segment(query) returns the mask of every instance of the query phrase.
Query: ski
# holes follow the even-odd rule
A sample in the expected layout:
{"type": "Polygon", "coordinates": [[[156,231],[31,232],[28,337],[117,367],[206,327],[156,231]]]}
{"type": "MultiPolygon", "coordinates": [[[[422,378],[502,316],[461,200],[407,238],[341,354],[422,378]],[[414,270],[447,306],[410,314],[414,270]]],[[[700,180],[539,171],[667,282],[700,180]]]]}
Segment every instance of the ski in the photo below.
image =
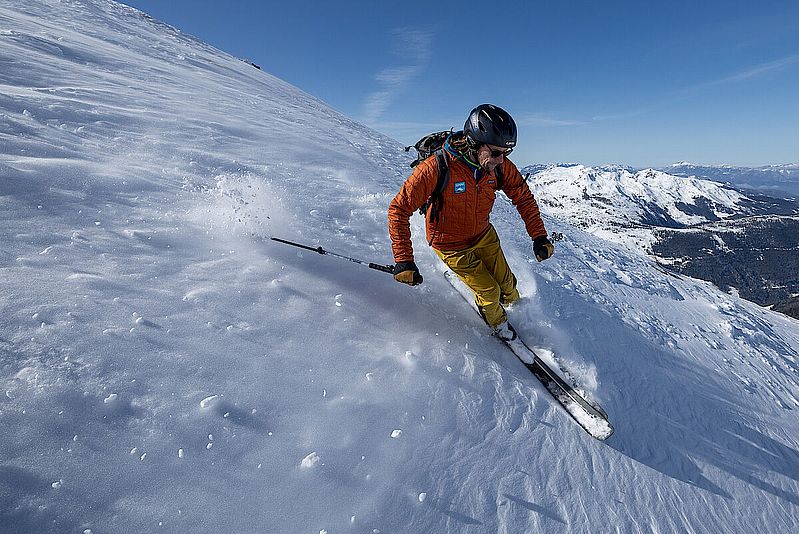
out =
{"type": "MultiPolygon", "coordinates": [[[[551,368],[523,341],[518,332],[516,332],[516,339],[511,341],[501,340],[512,352],[542,384],[553,397],[582,428],[590,435],[599,440],[604,440],[610,437],[614,430],[608,419],[607,415],[602,408],[591,403],[551,368]]],[[[478,311],[473,299],[474,295],[452,271],[444,271],[445,278],[470,305],[474,310],[478,311]]]]}

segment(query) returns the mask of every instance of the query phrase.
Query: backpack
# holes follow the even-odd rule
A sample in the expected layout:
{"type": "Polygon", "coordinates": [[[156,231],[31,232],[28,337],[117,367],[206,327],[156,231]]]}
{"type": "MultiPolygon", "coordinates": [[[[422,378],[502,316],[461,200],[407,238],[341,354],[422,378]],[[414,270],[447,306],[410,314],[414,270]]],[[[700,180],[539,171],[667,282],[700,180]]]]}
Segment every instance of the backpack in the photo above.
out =
{"type": "Polygon", "coordinates": [[[405,151],[409,152],[411,148],[415,148],[417,152],[417,157],[414,161],[410,163],[411,168],[415,168],[418,164],[434,154],[436,157],[438,168],[438,178],[436,186],[427,201],[420,207],[419,212],[422,216],[426,216],[427,209],[431,209],[431,221],[437,222],[442,202],[442,193],[448,182],[450,174],[447,156],[443,147],[445,142],[453,132],[452,130],[435,132],[423,137],[412,146],[405,147],[405,151]]]}
{"type": "Polygon", "coordinates": [[[449,130],[432,133],[424,136],[412,146],[406,146],[404,151],[409,152],[411,148],[415,148],[417,152],[417,157],[414,161],[410,163],[411,168],[415,168],[418,164],[426,159],[442,148],[448,137],[453,134],[453,130],[449,130]]]}
{"type": "MultiPolygon", "coordinates": [[[[453,129],[436,132],[424,136],[412,146],[406,146],[404,151],[409,152],[411,148],[415,148],[417,152],[417,158],[409,165],[414,169],[418,164],[433,155],[436,156],[438,168],[438,178],[436,186],[427,201],[420,207],[419,212],[422,216],[426,216],[427,210],[431,209],[430,217],[433,222],[437,222],[443,201],[443,192],[450,178],[448,158],[444,145],[447,139],[453,134],[453,129]]],[[[497,167],[496,176],[498,189],[501,188],[502,180],[501,167],[497,167]]]]}

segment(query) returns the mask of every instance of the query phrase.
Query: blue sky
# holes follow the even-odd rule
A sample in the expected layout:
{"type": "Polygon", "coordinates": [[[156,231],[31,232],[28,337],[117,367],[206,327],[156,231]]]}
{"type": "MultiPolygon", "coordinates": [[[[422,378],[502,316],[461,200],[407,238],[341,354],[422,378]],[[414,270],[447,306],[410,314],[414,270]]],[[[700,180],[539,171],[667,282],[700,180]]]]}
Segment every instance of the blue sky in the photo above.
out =
{"type": "Polygon", "coordinates": [[[342,112],[408,145],[430,130],[461,128],[470,108],[487,101],[505,107],[519,123],[519,144],[513,159],[518,163],[574,162],[588,164],[618,163],[639,166],[659,166],[683,160],[705,164],[723,163],[748,166],[799,162],[799,4],[796,0],[656,2],[637,1],[489,2],[346,1],[331,3],[296,1],[131,0],[124,2],[232,54],[253,61],[267,71],[320,98],[342,112]]]}

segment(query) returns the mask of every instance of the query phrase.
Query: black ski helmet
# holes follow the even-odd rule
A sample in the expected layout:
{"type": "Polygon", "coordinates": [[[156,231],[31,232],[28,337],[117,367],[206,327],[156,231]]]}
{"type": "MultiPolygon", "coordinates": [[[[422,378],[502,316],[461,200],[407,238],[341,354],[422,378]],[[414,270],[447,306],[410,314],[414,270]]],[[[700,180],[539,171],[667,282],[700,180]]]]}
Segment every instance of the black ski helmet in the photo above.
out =
{"type": "Polygon", "coordinates": [[[464,127],[464,132],[475,144],[487,144],[499,147],[512,148],[517,144],[517,127],[512,117],[503,109],[491,104],[482,104],[473,109],[470,113],[464,127]]]}

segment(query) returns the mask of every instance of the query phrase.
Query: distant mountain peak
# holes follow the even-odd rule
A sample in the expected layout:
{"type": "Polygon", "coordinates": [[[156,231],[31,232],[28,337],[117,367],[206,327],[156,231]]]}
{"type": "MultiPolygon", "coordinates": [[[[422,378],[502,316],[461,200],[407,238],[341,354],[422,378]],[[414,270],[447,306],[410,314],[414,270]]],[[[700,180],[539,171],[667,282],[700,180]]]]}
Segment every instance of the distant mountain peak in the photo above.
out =
{"type": "Polygon", "coordinates": [[[765,165],[757,167],[744,167],[726,164],[714,165],[703,165],[686,162],[678,162],[662,170],[681,176],[694,176],[705,179],[734,184],[742,188],[769,192],[770,196],[781,197],[789,195],[799,195],[799,164],[794,163],[765,165]]]}
{"type": "Polygon", "coordinates": [[[793,204],[760,195],[752,196],[730,185],[691,176],[681,176],[652,168],[639,170],[621,165],[595,167],[578,165],[529,166],[522,170],[528,174],[542,208],[555,216],[603,237],[624,243],[634,243],[636,249],[648,250],[653,238],[652,228],[685,228],[702,224],[769,213],[792,213],[793,204]]]}

